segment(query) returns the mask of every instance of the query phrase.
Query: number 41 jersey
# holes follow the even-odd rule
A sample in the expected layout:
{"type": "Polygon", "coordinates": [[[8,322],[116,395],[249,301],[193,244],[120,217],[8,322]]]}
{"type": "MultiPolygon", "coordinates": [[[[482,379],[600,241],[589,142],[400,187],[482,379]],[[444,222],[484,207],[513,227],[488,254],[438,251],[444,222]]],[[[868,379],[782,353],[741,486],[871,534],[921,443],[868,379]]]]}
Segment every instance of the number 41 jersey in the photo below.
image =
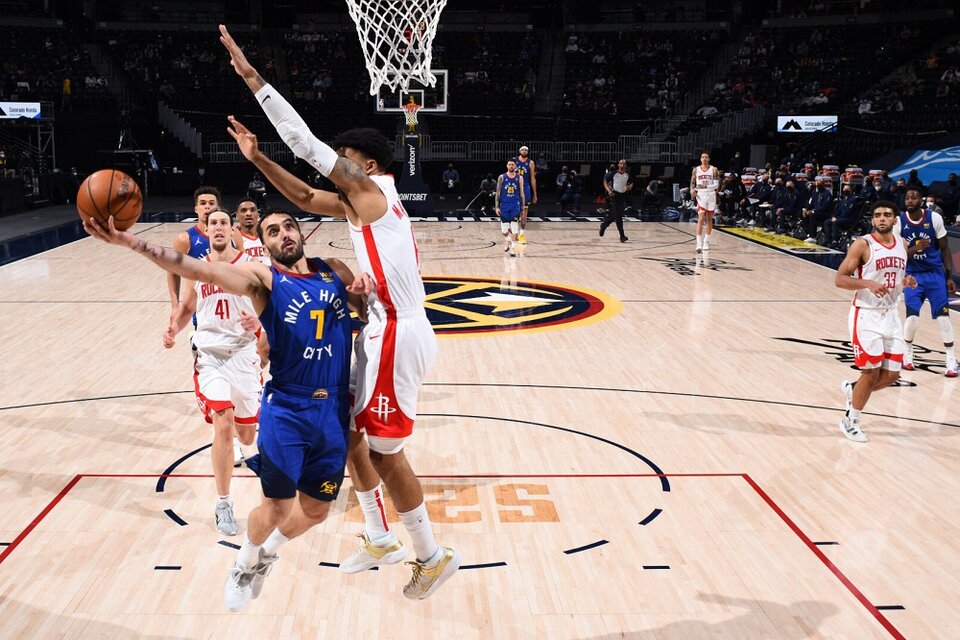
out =
{"type": "MultiPolygon", "coordinates": [[[[196,317],[197,329],[191,339],[194,347],[202,351],[215,353],[222,356],[228,356],[256,342],[256,335],[243,329],[239,321],[241,314],[245,311],[251,315],[256,315],[249,298],[224,292],[218,285],[197,281],[194,286],[197,294],[196,317]]],[[[244,253],[239,252],[232,264],[241,264],[252,259],[244,253]]],[[[210,262],[209,254],[203,260],[210,262]]]]}

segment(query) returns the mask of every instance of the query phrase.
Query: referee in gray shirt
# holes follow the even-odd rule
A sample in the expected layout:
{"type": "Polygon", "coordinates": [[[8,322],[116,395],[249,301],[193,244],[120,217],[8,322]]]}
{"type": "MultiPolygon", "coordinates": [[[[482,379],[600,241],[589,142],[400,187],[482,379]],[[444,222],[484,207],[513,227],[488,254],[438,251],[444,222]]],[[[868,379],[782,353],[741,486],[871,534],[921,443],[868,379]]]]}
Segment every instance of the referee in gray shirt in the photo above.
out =
{"type": "Polygon", "coordinates": [[[620,242],[625,242],[629,239],[624,235],[623,218],[623,212],[625,205],[627,193],[633,189],[633,181],[628,169],[626,159],[620,159],[617,164],[617,171],[605,176],[604,185],[608,195],[609,207],[607,214],[601,223],[599,233],[601,238],[610,224],[615,222],[619,232],[620,242]]]}

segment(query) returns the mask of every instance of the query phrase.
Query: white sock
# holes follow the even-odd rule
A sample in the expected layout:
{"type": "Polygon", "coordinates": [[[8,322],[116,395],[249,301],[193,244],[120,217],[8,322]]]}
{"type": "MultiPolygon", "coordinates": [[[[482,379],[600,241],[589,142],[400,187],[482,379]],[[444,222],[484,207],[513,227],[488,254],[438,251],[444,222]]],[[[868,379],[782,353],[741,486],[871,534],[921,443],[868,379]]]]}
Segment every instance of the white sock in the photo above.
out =
{"type": "Polygon", "coordinates": [[[440,548],[433,534],[431,525],[425,504],[421,502],[419,506],[410,511],[399,514],[401,520],[411,537],[417,560],[423,564],[435,557],[440,548]]]}
{"type": "Polygon", "coordinates": [[[268,537],[262,546],[263,554],[267,556],[273,556],[277,555],[280,547],[291,540],[280,532],[279,528],[276,528],[268,537]]]}
{"type": "Polygon", "coordinates": [[[245,573],[253,569],[259,561],[259,557],[261,545],[256,545],[251,542],[245,533],[243,542],[237,556],[236,562],[236,566],[242,569],[245,573]]]}
{"type": "Polygon", "coordinates": [[[948,315],[940,315],[937,319],[940,329],[942,339],[945,345],[951,345],[946,347],[947,359],[956,359],[954,343],[954,331],[948,315]]]}
{"type": "Polygon", "coordinates": [[[386,519],[386,515],[382,491],[382,484],[378,485],[369,491],[355,491],[365,518],[365,533],[372,543],[382,539],[391,534],[386,519]]]}
{"type": "Polygon", "coordinates": [[[910,315],[906,317],[903,325],[905,342],[911,343],[914,341],[917,329],[918,316],[910,315]]]}
{"type": "Polygon", "coordinates": [[[224,496],[218,496],[218,502],[231,502],[229,494],[228,494],[224,496]]]}
{"type": "Polygon", "coordinates": [[[857,423],[861,422],[862,410],[855,409],[851,408],[848,415],[853,422],[857,423]]]}

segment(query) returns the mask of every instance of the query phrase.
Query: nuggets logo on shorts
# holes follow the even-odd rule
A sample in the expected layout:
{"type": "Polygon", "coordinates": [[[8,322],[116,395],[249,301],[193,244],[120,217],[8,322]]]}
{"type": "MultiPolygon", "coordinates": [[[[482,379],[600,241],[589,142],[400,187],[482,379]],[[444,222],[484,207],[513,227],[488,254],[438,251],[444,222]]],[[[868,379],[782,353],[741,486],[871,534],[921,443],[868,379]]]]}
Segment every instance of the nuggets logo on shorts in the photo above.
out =
{"type": "Polygon", "coordinates": [[[338,484],[336,482],[324,481],[320,487],[319,490],[321,493],[329,495],[334,495],[336,492],[338,484]]]}
{"type": "Polygon", "coordinates": [[[506,331],[529,331],[564,328],[604,320],[618,314],[622,308],[621,301],[604,293],[563,285],[523,281],[503,282],[497,279],[437,276],[424,276],[427,315],[435,332],[440,335],[495,334],[506,331]]]}

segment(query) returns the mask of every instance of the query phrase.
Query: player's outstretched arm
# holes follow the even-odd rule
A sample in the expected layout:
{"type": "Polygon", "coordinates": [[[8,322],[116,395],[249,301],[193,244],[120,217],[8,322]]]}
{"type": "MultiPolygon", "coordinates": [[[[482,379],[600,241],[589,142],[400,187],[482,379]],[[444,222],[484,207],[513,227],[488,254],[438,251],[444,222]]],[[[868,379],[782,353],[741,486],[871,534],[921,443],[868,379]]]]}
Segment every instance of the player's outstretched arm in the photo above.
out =
{"type": "Polygon", "coordinates": [[[330,192],[312,188],[304,182],[259,151],[256,135],[232,116],[227,117],[232,126],[227,128],[228,133],[234,138],[244,156],[259,169],[262,174],[289,200],[303,210],[324,215],[343,217],[345,212],[337,194],[330,192]]]}
{"type": "Polygon", "coordinates": [[[349,159],[339,156],[337,152],[314,136],[303,119],[279,92],[265,81],[247,60],[242,51],[232,38],[224,25],[220,25],[220,40],[230,55],[233,68],[242,77],[282,139],[296,156],[306,161],[334,183],[350,200],[352,207],[361,218],[359,224],[368,224],[379,218],[385,209],[386,200],[379,188],[366,174],[361,167],[349,159]]]}
{"type": "Polygon", "coordinates": [[[84,221],[84,228],[92,236],[106,243],[126,247],[146,257],[162,268],[188,279],[214,283],[229,293],[250,297],[258,314],[266,305],[272,281],[270,269],[258,261],[235,265],[227,263],[201,261],[166,247],[152,244],[126,231],[118,231],[114,225],[113,216],[109,217],[107,229],[103,227],[94,220],[84,221]]]}

